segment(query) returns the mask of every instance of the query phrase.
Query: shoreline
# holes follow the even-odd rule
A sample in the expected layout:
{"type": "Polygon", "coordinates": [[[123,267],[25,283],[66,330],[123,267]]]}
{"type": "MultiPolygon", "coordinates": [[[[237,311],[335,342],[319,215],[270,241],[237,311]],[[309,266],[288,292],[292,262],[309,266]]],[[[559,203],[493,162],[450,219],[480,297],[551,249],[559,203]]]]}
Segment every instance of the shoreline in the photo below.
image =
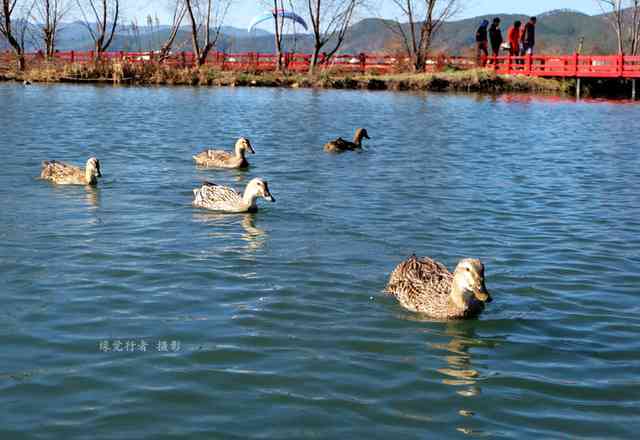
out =
{"type": "Polygon", "coordinates": [[[292,73],[223,71],[207,67],[197,69],[141,64],[137,65],[100,63],[34,67],[22,72],[12,72],[0,73],[0,81],[29,81],[33,83],[87,83],[122,84],[140,86],[180,85],[185,86],[313,88],[326,89],[458,92],[485,93],[493,94],[508,93],[532,93],[565,96],[575,92],[575,81],[535,78],[523,76],[501,76],[488,69],[456,70],[446,70],[435,73],[360,74],[325,71],[313,77],[306,74],[292,73]]]}
{"type": "MultiPolygon", "coordinates": [[[[506,94],[534,94],[544,96],[575,97],[577,84],[575,79],[549,79],[517,75],[499,75],[490,69],[476,69],[462,70],[450,68],[434,73],[403,73],[375,74],[349,73],[326,70],[314,76],[305,73],[264,71],[260,72],[219,70],[211,67],[183,68],[154,64],[100,63],[91,64],[40,65],[21,72],[10,70],[0,71],[0,82],[12,81],[38,83],[81,83],[141,86],[249,87],[305,88],[328,89],[427,92],[478,93],[493,95],[506,94]]],[[[581,97],[629,100],[630,81],[613,79],[582,79],[581,97]]]]}

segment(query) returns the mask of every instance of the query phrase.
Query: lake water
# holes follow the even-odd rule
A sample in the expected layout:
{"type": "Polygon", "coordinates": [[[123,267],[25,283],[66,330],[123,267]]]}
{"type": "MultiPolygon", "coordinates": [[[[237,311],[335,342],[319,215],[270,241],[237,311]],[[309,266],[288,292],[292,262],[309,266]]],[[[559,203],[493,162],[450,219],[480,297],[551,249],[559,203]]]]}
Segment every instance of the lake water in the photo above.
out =
{"type": "Polygon", "coordinates": [[[640,105],[602,102],[581,102],[530,98],[345,91],[212,88],[124,88],[0,84],[2,118],[0,141],[0,438],[404,438],[630,438],[640,427],[640,105]],[[394,265],[413,253],[437,258],[452,268],[461,257],[480,257],[486,265],[487,286],[494,300],[477,321],[433,322],[403,310],[381,291],[394,265]],[[191,208],[192,189],[204,179],[241,188],[254,176],[266,178],[277,203],[264,202],[256,215],[221,215],[191,208]],[[56,186],[37,179],[43,158],[83,164],[90,154],[101,159],[103,177],[97,189],[56,186]],[[190,156],[207,145],[230,149],[238,136],[249,136],[256,151],[249,172],[197,170],[190,156]],[[363,154],[325,155],[321,145],[335,136],[350,137],[357,126],[366,126],[371,137],[363,154]]]}

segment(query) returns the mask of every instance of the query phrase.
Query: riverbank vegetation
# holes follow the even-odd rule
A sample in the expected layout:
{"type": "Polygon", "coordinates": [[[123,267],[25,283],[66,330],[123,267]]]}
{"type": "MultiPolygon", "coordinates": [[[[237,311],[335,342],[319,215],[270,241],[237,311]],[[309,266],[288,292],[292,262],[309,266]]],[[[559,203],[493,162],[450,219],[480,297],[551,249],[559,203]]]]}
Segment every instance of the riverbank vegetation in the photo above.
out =
{"type": "Polygon", "coordinates": [[[114,62],[110,63],[69,64],[61,66],[44,64],[21,72],[5,72],[3,76],[5,80],[11,80],[35,82],[63,82],[144,85],[234,86],[307,88],[354,89],[412,91],[443,91],[496,93],[515,92],[562,94],[572,92],[574,86],[572,81],[562,81],[521,76],[501,76],[488,69],[457,70],[448,69],[435,73],[360,74],[326,70],[316,75],[310,75],[295,73],[226,71],[205,66],[198,68],[179,68],[150,63],[132,64],[114,62]]]}

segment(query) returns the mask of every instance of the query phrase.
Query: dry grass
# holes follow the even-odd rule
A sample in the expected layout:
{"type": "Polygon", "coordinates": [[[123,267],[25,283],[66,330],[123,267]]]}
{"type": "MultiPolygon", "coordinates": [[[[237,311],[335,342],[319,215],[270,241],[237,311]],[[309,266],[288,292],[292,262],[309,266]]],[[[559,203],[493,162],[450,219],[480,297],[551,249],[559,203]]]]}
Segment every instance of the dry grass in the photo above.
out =
{"type": "Polygon", "coordinates": [[[431,74],[400,73],[388,74],[348,74],[332,71],[324,71],[312,77],[307,75],[291,73],[261,72],[242,72],[222,71],[211,67],[191,68],[172,67],[153,63],[142,63],[100,62],[98,63],[57,65],[44,63],[33,67],[21,74],[5,75],[5,79],[28,80],[34,82],[83,81],[95,81],[147,85],[237,86],[262,87],[288,87],[292,88],[305,87],[351,89],[388,90],[458,91],[471,92],[499,93],[508,92],[565,93],[570,91],[566,83],[561,81],[521,76],[499,76],[489,69],[457,70],[448,70],[431,74]]]}

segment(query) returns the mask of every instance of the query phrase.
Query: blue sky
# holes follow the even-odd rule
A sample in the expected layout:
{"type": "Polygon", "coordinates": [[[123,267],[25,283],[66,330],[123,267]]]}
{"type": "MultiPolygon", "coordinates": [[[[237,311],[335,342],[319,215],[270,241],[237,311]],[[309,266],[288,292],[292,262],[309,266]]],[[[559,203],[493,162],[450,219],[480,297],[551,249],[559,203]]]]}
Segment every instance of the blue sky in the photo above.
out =
{"type": "MultiPolygon", "coordinates": [[[[578,10],[585,13],[592,14],[598,13],[599,9],[595,0],[572,0],[568,1],[548,0],[461,0],[465,6],[458,18],[463,18],[486,14],[505,13],[521,13],[529,15],[535,15],[554,9],[566,8],[578,10]]],[[[169,19],[169,12],[167,8],[160,5],[167,5],[171,1],[145,0],[125,0],[125,17],[127,21],[137,17],[139,23],[144,23],[145,17],[149,14],[158,16],[161,22],[167,23],[169,19]]],[[[247,26],[250,22],[252,17],[265,10],[264,2],[257,0],[234,0],[234,4],[231,9],[225,24],[241,27],[247,26]]],[[[364,11],[361,15],[365,17],[378,14],[391,18],[395,15],[391,0],[377,0],[378,6],[372,11],[364,11]]]]}

